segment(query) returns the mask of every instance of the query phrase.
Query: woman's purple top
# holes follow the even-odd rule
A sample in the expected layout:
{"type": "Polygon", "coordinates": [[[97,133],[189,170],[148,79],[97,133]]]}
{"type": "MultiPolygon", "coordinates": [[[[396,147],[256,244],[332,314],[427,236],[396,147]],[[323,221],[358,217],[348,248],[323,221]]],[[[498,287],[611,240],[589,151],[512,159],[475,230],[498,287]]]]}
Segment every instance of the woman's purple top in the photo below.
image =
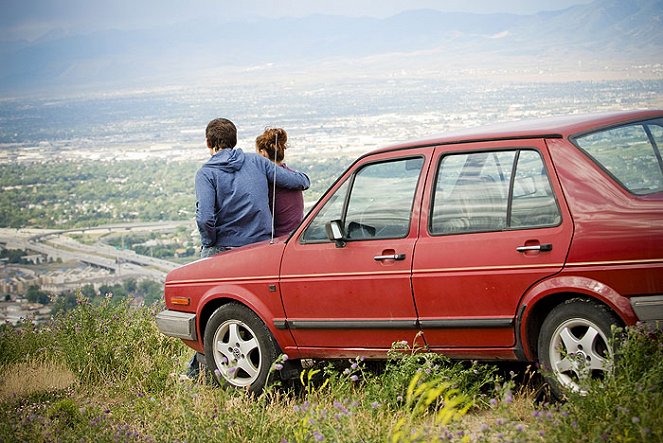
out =
{"type": "MultiPolygon", "coordinates": [[[[302,191],[278,187],[276,188],[275,211],[275,230],[274,237],[288,234],[294,230],[299,224],[303,218],[304,203],[302,191]]],[[[280,166],[290,171],[295,171],[287,167],[283,162],[280,166]]],[[[272,204],[272,189],[270,186],[270,207],[272,204]]]]}

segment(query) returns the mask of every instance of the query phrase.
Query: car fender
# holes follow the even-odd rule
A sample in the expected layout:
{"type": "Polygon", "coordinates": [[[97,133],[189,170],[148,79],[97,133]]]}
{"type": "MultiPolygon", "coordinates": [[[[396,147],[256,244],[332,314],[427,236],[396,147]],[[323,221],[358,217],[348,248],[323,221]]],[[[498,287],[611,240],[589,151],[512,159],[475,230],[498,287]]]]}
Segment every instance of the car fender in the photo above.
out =
{"type": "Polygon", "coordinates": [[[204,330],[203,326],[209,317],[216,308],[226,303],[233,301],[244,305],[253,311],[261,320],[266,326],[281,348],[290,347],[295,345],[291,335],[288,330],[282,330],[276,329],[273,322],[267,320],[285,316],[282,307],[278,293],[269,293],[269,297],[273,297],[274,302],[272,307],[267,303],[258,295],[242,286],[234,284],[222,284],[213,287],[206,291],[200,300],[196,314],[198,321],[198,330],[201,343],[204,336],[204,330]]]}
{"type": "Polygon", "coordinates": [[[637,322],[637,318],[632,308],[628,298],[623,296],[609,286],[599,281],[584,277],[558,275],[539,282],[529,289],[521,300],[518,310],[516,329],[518,340],[518,347],[522,354],[523,359],[531,361],[536,360],[535,350],[538,337],[538,331],[543,320],[552,307],[571,298],[582,297],[599,301],[607,306],[627,325],[631,325],[637,322]]]}

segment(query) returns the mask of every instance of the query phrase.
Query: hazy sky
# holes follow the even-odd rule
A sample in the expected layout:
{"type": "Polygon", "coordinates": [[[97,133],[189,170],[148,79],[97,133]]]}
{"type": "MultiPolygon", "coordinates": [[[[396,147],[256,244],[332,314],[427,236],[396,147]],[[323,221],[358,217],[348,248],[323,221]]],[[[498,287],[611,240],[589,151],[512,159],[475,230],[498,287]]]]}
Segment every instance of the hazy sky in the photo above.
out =
{"type": "Polygon", "coordinates": [[[487,13],[500,12],[527,14],[543,11],[563,9],[578,4],[588,3],[592,0],[284,0],[278,1],[258,0],[66,0],[0,0],[0,39],[5,40],[21,38],[34,39],[54,29],[69,31],[88,31],[113,28],[124,29],[155,26],[161,23],[173,23],[198,17],[218,16],[221,22],[229,18],[257,16],[279,17],[286,16],[303,16],[316,13],[356,16],[386,17],[405,10],[426,8],[448,11],[487,13]]]}

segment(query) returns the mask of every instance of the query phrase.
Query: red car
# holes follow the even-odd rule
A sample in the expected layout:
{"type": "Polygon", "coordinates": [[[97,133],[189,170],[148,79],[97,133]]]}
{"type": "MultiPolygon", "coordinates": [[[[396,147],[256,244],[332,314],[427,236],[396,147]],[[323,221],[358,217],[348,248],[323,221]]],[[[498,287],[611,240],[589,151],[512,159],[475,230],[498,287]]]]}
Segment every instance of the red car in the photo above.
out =
{"type": "Polygon", "coordinates": [[[577,116],[515,123],[387,147],[361,156],[336,181],[290,236],[241,248],[182,266],[169,273],[165,285],[166,309],[156,317],[162,333],[183,339],[188,346],[204,354],[209,368],[221,375],[228,385],[261,391],[273,361],[284,352],[294,364],[302,359],[384,358],[394,342],[416,340],[424,349],[460,359],[537,361],[544,367],[557,394],[564,389],[582,390],[583,379],[604,376],[612,364],[611,327],[646,322],[663,324],[663,110],[577,116]]]}

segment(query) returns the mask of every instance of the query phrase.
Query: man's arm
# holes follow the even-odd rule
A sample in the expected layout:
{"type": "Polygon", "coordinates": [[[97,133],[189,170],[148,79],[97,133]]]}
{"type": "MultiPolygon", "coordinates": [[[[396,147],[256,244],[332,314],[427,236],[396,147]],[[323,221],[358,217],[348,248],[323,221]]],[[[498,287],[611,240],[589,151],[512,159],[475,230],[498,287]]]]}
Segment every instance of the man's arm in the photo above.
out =
{"type": "Polygon", "coordinates": [[[196,174],[195,180],[196,202],[196,222],[201,238],[202,246],[207,247],[216,244],[215,209],[216,193],[214,187],[208,178],[199,170],[196,174]]]}
{"type": "Polygon", "coordinates": [[[273,183],[274,179],[276,180],[276,185],[283,188],[305,190],[310,187],[310,180],[306,174],[298,171],[289,170],[285,168],[279,167],[269,160],[262,158],[264,164],[266,168],[266,172],[269,183],[273,183]]]}

